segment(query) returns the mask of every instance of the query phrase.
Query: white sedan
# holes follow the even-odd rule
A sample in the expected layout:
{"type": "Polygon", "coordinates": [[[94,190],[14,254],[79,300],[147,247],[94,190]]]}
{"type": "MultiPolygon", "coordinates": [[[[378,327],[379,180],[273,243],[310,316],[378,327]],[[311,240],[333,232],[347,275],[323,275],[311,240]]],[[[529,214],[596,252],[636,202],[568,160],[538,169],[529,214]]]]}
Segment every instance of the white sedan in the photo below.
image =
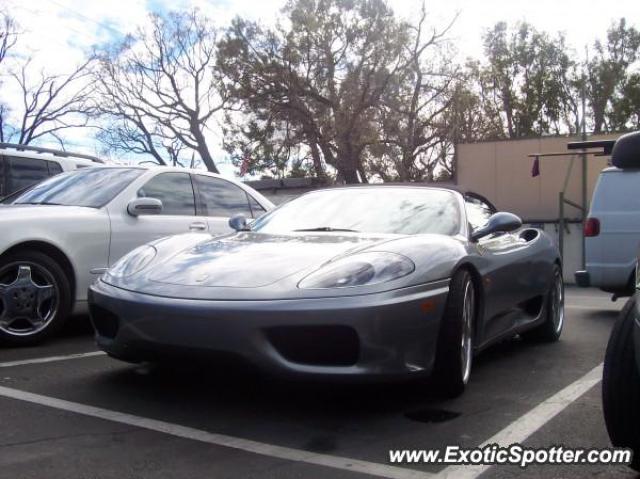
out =
{"type": "Polygon", "coordinates": [[[240,213],[249,218],[254,218],[273,208],[273,204],[258,192],[239,182],[206,172],[171,168],[111,167],[96,167],[61,174],[45,181],[11,199],[11,204],[0,207],[0,342],[6,344],[34,344],[57,331],[71,313],[86,313],[88,285],[123,255],[140,245],[164,236],[190,232],[217,235],[229,233],[228,218],[240,213]]]}

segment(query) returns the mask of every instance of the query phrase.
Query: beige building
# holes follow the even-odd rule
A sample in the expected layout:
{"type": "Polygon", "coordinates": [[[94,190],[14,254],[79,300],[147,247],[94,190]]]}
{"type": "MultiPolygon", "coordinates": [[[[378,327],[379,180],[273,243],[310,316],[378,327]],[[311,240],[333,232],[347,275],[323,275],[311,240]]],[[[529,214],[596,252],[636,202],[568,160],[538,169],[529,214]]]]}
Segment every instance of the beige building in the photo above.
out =
{"type": "MultiPolygon", "coordinates": [[[[539,175],[533,178],[532,171],[534,159],[529,156],[533,154],[568,153],[567,142],[580,140],[575,137],[545,137],[539,138],[458,144],[457,171],[456,183],[489,198],[498,209],[512,212],[522,217],[524,221],[541,227],[558,242],[559,196],[567,180],[566,198],[578,204],[582,202],[582,166],[581,155],[541,157],[539,161],[539,175]]],[[[565,218],[571,221],[565,227],[563,256],[565,282],[574,282],[574,272],[582,267],[582,212],[571,206],[565,204],[565,218]]],[[[587,201],[590,201],[600,171],[607,166],[609,158],[587,155],[587,201]]],[[[589,140],[616,139],[620,134],[592,136],[589,140]]]]}
{"type": "MultiPolygon", "coordinates": [[[[493,201],[498,208],[514,212],[526,220],[545,221],[557,221],[559,217],[559,206],[558,194],[562,190],[566,175],[573,159],[573,167],[567,184],[566,197],[579,204],[582,198],[581,187],[581,157],[579,153],[569,156],[540,158],[540,176],[532,177],[533,158],[529,158],[529,154],[568,153],[567,142],[580,140],[568,137],[548,137],[541,138],[471,143],[458,145],[457,171],[457,184],[482,194],[493,201]]],[[[590,200],[599,172],[607,166],[608,157],[597,157],[589,154],[587,162],[588,167],[587,182],[587,198],[590,200]]],[[[565,212],[567,218],[579,219],[581,215],[577,209],[567,206],[565,212]]],[[[605,139],[616,139],[620,134],[592,136],[588,140],[605,139]]]]}

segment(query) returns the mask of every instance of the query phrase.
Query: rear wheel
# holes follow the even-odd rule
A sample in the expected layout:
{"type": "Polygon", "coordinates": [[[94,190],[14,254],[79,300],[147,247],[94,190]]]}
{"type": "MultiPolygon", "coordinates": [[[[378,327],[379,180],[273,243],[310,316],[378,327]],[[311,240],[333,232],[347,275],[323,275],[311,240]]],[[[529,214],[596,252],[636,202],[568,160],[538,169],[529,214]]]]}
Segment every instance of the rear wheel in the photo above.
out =
{"type": "Polygon", "coordinates": [[[434,373],[437,384],[447,397],[455,397],[462,394],[470,378],[473,356],[473,336],[476,314],[476,293],[472,278],[469,272],[465,270],[459,270],[451,279],[449,292],[439,334],[434,373]]]}
{"type": "Polygon", "coordinates": [[[0,264],[0,343],[11,345],[33,345],[55,333],[63,324],[71,310],[71,289],[69,281],[59,264],[47,255],[34,251],[25,251],[11,254],[3,258],[0,264]]]}
{"type": "Polygon", "coordinates": [[[631,448],[634,452],[631,467],[640,472],[640,410],[638,406],[640,402],[640,377],[638,373],[635,355],[636,353],[633,339],[635,315],[635,299],[631,298],[627,303],[622,311],[609,339],[604,364],[602,390],[604,419],[613,446],[631,448]]]}
{"type": "Polygon", "coordinates": [[[545,342],[554,342],[560,339],[564,323],[564,284],[560,265],[554,264],[552,284],[546,295],[543,313],[544,317],[544,322],[532,329],[521,334],[526,339],[545,342]]]}

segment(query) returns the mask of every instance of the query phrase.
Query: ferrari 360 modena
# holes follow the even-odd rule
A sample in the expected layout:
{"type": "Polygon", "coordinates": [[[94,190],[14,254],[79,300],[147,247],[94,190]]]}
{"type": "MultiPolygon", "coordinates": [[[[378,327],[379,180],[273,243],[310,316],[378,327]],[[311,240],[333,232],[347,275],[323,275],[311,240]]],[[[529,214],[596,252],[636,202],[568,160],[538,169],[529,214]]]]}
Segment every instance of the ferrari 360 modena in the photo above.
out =
{"type": "Polygon", "coordinates": [[[455,189],[412,185],[369,185],[319,190],[302,195],[250,223],[240,215],[229,220],[235,232],[226,235],[188,234],[158,239],[127,254],[90,287],[90,311],[99,347],[115,358],[130,362],[157,361],[176,356],[234,357],[279,375],[377,379],[434,377],[442,391],[451,396],[461,393],[469,380],[474,354],[497,342],[516,335],[552,342],[560,338],[564,316],[564,292],[559,251],[549,237],[540,229],[524,228],[518,216],[497,210],[485,197],[455,189]]]}

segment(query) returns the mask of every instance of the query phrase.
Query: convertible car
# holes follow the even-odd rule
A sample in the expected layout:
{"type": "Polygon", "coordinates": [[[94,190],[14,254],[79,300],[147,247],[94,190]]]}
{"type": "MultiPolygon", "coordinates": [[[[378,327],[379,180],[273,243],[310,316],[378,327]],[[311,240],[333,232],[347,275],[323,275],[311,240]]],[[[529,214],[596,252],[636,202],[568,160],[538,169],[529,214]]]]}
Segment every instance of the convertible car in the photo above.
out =
{"type": "Polygon", "coordinates": [[[513,214],[498,211],[482,196],[452,189],[407,185],[383,185],[332,188],[308,193],[277,208],[249,224],[241,215],[229,220],[236,233],[216,237],[206,234],[187,234],[157,240],[139,248],[124,257],[90,287],[90,310],[98,345],[111,356],[128,362],[161,361],[167,357],[192,353],[241,358],[275,374],[357,378],[428,377],[433,371],[444,392],[452,396],[462,393],[469,379],[473,355],[491,344],[518,333],[543,340],[556,341],[562,332],[564,291],[559,253],[550,238],[538,229],[522,229],[522,221],[513,214]]]}

